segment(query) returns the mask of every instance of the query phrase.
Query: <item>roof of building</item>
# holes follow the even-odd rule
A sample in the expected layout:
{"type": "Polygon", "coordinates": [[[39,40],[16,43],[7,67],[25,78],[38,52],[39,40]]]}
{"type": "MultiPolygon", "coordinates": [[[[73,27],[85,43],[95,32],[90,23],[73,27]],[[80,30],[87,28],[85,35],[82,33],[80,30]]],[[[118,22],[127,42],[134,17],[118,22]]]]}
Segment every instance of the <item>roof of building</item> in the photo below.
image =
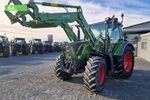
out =
{"type": "Polygon", "coordinates": [[[123,29],[124,34],[125,33],[138,34],[136,33],[141,34],[142,34],[150,32],[150,21],[146,21],[148,22],[145,22],[137,24],[131,26],[125,27],[123,29]]]}

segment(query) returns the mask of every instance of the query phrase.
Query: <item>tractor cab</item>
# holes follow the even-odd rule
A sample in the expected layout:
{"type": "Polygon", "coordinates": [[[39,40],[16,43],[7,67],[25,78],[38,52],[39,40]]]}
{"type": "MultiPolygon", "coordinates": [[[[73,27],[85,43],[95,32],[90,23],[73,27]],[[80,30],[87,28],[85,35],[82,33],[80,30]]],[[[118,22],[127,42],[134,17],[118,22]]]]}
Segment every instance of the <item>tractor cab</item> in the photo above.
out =
{"type": "Polygon", "coordinates": [[[12,44],[13,43],[17,45],[24,45],[26,43],[24,38],[14,38],[16,39],[12,40],[12,44]]]}
{"type": "Polygon", "coordinates": [[[90,25],[91,29],[93,33],[96,38],[97,43],[98,41],[99,51],[101,52],[105,52],[112,51],[114,46],[121,40],[122,40],[122,22],[124,21],[118,22],[118,18],[116,18],[113,16],[112,18],[108,17],[109,18],[106,18],[104,22],[101,22],[93,24],[90,25]]]}
{"type": "Polygon", "coordinates": [[[45,52],[51,52],[52,50],[52,41],[44,41],[43,43],[45,47],[45,52]]]}
{"type": "Polygon", "coordinates": [[[3,39],[0,35],[0,43],[4,42],[3,41],[3,39]]]}
{"type": "Polygon", "coordinates": [[[42,43],[41,40],[42,39],[34,39],[34,43],[37,45],[40,45],[42,43]]]}
{"type": "Polygon", "coordinates": [[[61,46],[59,42],[54,42],[53,45],[53,51],[58,52],[62,51],[61,50],[61,46]]]}
{"type": "Polygon", "coordinates": [[[4,57],[8,57],[9,55],[9,45],[8,38],[4,36],[0,36],[0,53],[4,53],[3,54],[4,57]]]}
{"type": "Polygon", "coordinates": [[[25,44],[25,39],[23,38],[17,38],[16,40],[16,44],[20,44],[21,45],[25,44]]]}
{"type": "Polygon", "coordinates": [[[8,38],[4,36],[0,36],[0,43],[4,42],[8,42],[8,38]]]}
{"type": "Polygon", "coordinates": [[[44,45],[49,46],[51,45],[51,41],[44,41],[44,45]]]}
{"type": "Polygon", "coordinates": [[[9,44],[8,39],[8,38],[4,36],[0,36],[0,46],[2,47],[3,46],[7,46],[9,44]]]}
{"type": "Polygon", "coordinates": [[[105,28],[110,40],[110,42],[114,44],[118,42],[119,39],[121,39],[122,29],[122,23],[120,23],[118,22],[118,18],[111,18],[113,19],[109,18],[105,20],[105,24],[106,22],[105,27],[105,28]]]}

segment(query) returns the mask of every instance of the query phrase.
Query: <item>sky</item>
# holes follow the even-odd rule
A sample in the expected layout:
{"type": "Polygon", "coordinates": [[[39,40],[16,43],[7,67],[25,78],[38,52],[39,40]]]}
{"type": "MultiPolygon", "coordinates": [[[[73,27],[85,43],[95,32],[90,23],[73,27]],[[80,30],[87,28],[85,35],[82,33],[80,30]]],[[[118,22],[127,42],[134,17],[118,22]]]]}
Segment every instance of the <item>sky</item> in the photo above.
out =
{"type": "MultiPolygon", "coordinates": [[[[114,15],[120,19],[118,20],[121,20],[121,16],[120,18],[121,13],[123,13],[125,14],[124,19],[124,26],[128,26],[136,24],[147,21],[150,21],[150,0],[35,0],[33,1],[40,2],[48,2],[59,3],[75,5],[79,5],[82,7],[83,11],[83,13],[88,23],[90,24],[103,21],[107,17],[111,17],[114,15]]],[[[68,39],[63,31],[60,27],[56,28],[51,28],[33,29],[25,27],[24,27],[17,23],[12,25],[7,17],[4,12],[5,3],[6,5],[8,2],[8,0],[0,0],[0,34],[4,35],[4,34],[8,36],[11,39],[15,37],[24,37],[28,39],[26,40],[29,40],[33,38],[41,38],[46,41],[48,33],[49,34],[53,34],[54,38],[54,41],[67,41],[68,39]]],[[[61,12],[65,10],[63,9],[61,9],[49,7],[45,7],[39,6],[40,12],[61,12]]],[[[26,3],[30,0],[21,0],[21,2],[26,3]]]]}

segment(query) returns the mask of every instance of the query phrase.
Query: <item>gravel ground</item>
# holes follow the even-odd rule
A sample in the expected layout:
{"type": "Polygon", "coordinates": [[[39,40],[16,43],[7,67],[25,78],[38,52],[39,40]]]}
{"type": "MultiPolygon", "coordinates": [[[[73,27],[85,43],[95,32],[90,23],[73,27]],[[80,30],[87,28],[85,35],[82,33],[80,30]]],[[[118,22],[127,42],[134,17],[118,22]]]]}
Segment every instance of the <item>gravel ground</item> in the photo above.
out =
{"type": "Polygon", "coordinates": [[[105,84],[104,89],[105,90],[100,93],[96,94],[90,92],[86,89],[83,86],[82,74],[78,75],[74,75],[72,79],[68,81],[62,81],[56,78],[53,71],[53,65],[57,56],[60,54],[58,53],[48,53],[50,54],[34,55],[24,56],[20,56],[5,58],[0,58],[0,100],[150,100],[150,63],[138,58],[136,58],[135,69],[134,73],[133,74],[129,79],[125,80],[113,79],[109,78],[107,79],[105,84]]]}

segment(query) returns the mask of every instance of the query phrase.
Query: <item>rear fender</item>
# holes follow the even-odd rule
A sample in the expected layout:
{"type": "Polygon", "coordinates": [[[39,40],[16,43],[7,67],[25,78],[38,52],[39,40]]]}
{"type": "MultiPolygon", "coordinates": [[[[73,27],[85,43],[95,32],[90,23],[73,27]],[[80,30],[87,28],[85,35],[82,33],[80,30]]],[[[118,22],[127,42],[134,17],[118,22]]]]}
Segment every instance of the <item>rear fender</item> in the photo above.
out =
{"type": "Polygon", "coordinates": [[[113,50],[113,55],[116,56],[122,56],[126,47],[129,46],[131,46],[133,50],[135,50],[133,45],[128,41],[121,41],[119,42],[118,42],[113,50]]]}

